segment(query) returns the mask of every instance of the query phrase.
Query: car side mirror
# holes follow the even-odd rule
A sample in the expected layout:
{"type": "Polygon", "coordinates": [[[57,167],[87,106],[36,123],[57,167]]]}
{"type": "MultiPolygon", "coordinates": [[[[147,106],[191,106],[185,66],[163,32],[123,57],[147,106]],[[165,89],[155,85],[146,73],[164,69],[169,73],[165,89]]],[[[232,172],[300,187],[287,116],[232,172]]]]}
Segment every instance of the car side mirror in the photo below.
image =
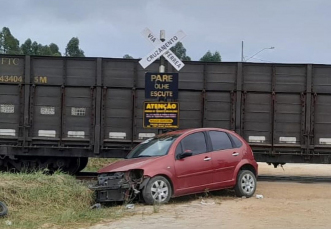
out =
{"type": "Polygon", "coordinates": [[[190,150],[185,150],[184,153],[183,153],[179,155],[179,159],[182,159],[193,155],[192,151],[190,150]]]}

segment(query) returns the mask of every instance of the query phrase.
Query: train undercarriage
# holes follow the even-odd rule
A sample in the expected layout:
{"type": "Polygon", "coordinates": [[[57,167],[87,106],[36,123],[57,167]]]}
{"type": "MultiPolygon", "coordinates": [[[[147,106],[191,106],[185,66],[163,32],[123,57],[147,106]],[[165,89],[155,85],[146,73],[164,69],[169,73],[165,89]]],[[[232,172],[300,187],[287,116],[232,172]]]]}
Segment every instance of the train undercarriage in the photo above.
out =
{"type": "Polygon", "coordinates": [[[59,157],[37,156],[33,156],[35,157],[29,156],[4,156],[0,158],[0,171],[20,172],[43,171],[50,173],[57,171],[61,171],[70,174],[75,174],[83,170],[86,166],[88,162],[88,157],[59,157]]]}

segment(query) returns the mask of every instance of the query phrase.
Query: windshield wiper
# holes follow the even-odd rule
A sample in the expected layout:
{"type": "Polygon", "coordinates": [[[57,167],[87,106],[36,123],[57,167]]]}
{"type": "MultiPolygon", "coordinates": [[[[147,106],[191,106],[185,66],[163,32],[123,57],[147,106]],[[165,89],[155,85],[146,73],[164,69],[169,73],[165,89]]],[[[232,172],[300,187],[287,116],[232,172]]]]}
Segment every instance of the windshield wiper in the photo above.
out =
{"type": "Polygon", "coordinates": [[[147,157],[153,157],[150,155],[140,155],[133,158],[147,157]]]}

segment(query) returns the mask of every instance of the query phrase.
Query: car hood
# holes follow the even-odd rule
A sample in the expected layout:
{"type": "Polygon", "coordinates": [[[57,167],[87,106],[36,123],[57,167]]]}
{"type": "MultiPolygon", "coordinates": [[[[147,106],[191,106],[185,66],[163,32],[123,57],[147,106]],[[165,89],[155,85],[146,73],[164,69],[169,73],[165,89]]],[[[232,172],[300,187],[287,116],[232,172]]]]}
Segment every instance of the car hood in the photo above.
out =
{"type": "Polygon", "coordinates": [[[99,170],[98,173],[118,172],[123,171],[128,171],[134,169],[143,169],[144,166],[158,160],[161,157],[151,157],[145,158],[147,157],[143,158],[138,158],[126,159],[119,161],[113,163],[99,170]]]}

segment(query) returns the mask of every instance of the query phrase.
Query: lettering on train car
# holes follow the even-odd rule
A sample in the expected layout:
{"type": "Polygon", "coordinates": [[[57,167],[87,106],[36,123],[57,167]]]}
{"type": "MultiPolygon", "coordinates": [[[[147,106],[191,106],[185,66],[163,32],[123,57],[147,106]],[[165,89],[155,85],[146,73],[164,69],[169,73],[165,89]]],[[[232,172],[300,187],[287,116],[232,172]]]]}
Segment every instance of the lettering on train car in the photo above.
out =
{"type": "Polygon", "coordinates": [[[19,59],[17,58],[1,58],[1,62],[0,60],[1,65],[19,65],[19,59]]]}
{"type": "Polygon", "coordinates": [[[12,75],[0,75],[0,83],[21,83],[23,82],[23,78],[22,76],[12,75]]]}
{"type": "Polygon", "coordinates": [[[39,84],[46,84],[48,80],[47,76],[35,76],[34,79],[34,83],[39,84]]]}

